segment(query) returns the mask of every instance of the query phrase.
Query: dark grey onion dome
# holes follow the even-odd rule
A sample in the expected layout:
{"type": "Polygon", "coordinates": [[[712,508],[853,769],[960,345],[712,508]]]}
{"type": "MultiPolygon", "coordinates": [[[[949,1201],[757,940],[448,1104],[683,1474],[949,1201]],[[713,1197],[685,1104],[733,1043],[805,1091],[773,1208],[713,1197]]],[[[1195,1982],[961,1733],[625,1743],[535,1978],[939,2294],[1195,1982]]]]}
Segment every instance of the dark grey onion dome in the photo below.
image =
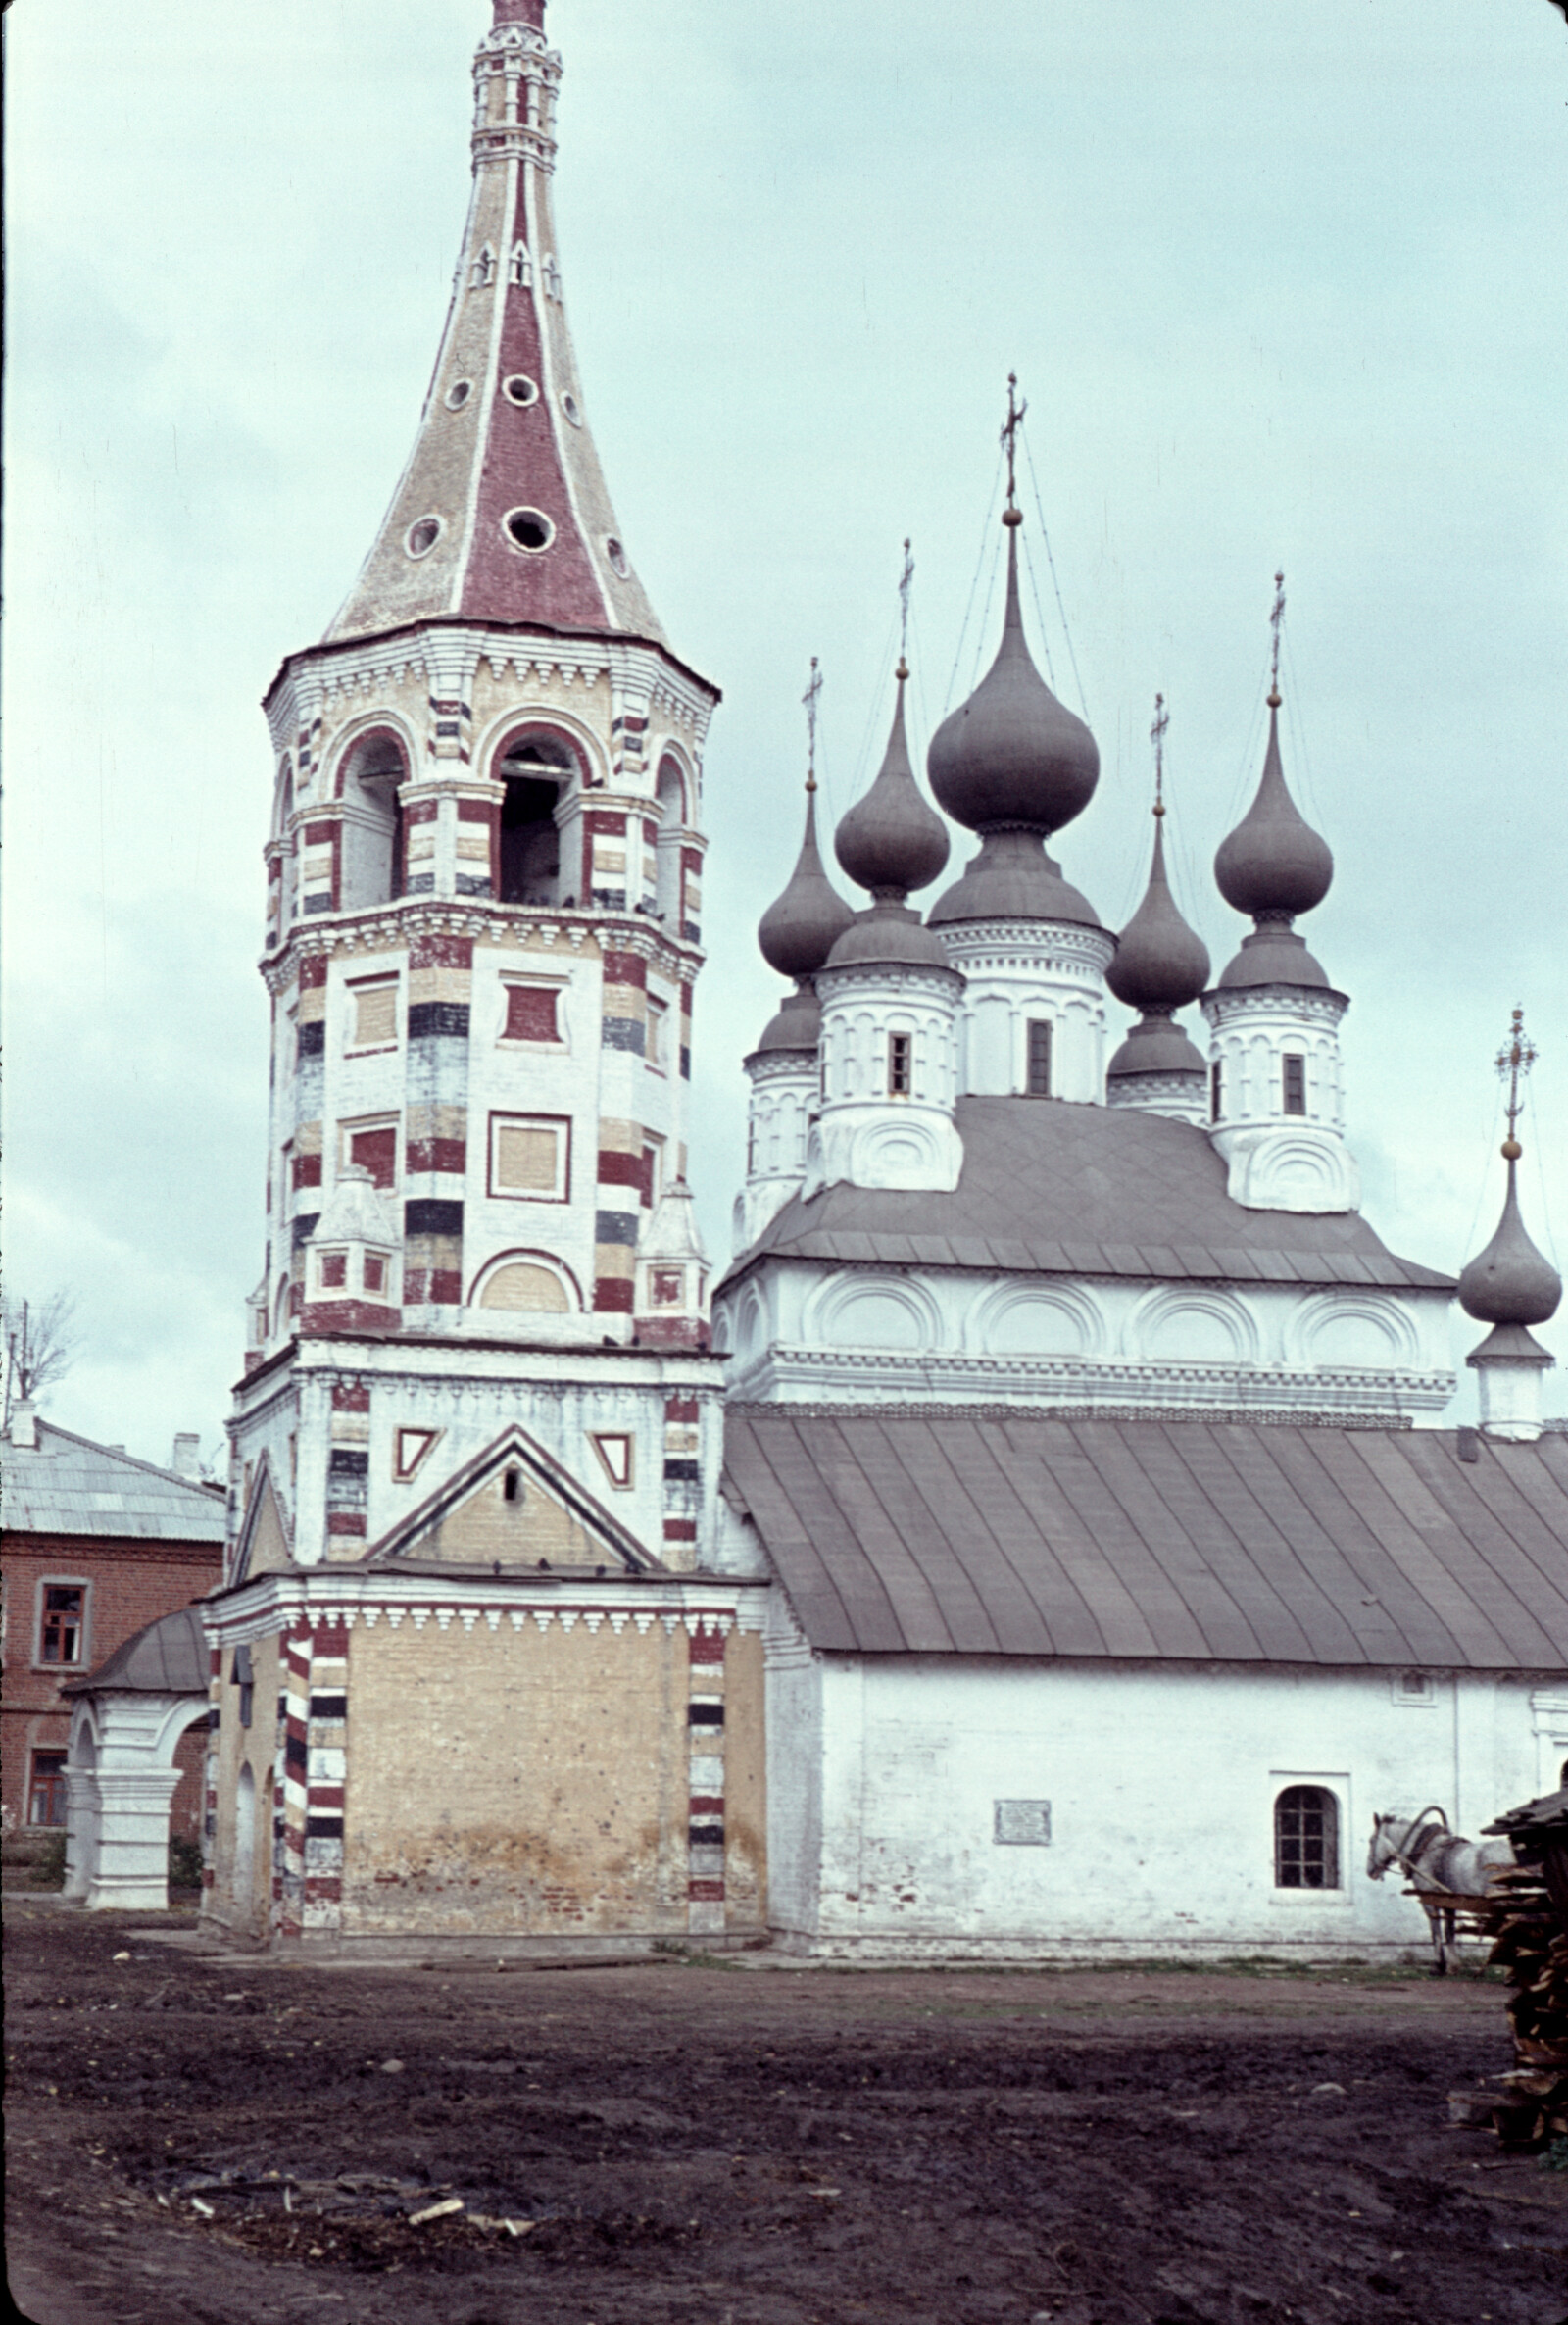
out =
{"type": "Polygon", "coordinates": [[[904,689],[908,673],[902,660],[897,670],[898,690],[893,723],[882,767],[870,790],[840,819],[835,838],[836,855],[846,873],[880,902],[902,903],[907,894],[927,886],[943,870],[951,848],[947,831],[916,786],[905,731],[904,689]]]}
{"type": "Polygon", "coordinates": [[[808,977],[824,963],[836,940],[856,917],[853,909],[832,886],[824,870],[817,844],[814,814],[815,782],[808,778],[805,834],[797,863],[785,890],[765,912],[759,926],[759,946],[766,962],[782,975],[796,978],[808,977]]]}
{"type": "Polygon", "coordinates": [[[820,1008],[813,987],[803,977],[796,991],[787,996],[760,1038],[756,1054],[795,1051],[816,1052],[820,1034],[820,1008]]]}
{"type": "Polygon", "coordinates": [[[1287,788],[1281,759],[1278,730],[1279,694],[1274,690],[1269,697],[1270,718],[1269,736],[1260,785],[1248,815],[1218,849],[1213,869],[1221,894],[1233,908],[1259,920],[1290,919],[1319,904],[1329,891],[1333,875],[1333,857],[1325,841],[1302,819],[1287,788]]]}
{"type": "Polygon", "coordinates": [[[1459,1301],[1467,1313],[1479,1321],[1504,1326],[1530,1326],[1548,1321],[1556,1311],[1562,1295],[1562,1278],[1533,1244],[1524,1227],[1518,1207],[1516,1185],[1517,1142],[1510,1138],[1503,1147],[1508,1171],[1505,1201],[1500,1223],[1487,1248],[1462,1270],[1458,1284],[1459,1301]]]}
{"type": "Polygon", "coordinates": [[[919,915],[907,907],[884,901],[859,915],[836,942],[825,967],[832,969],[858,965],[886,964],[943,968],[958,982],[960,973],[953,969],[940,939],[921,921],[919,915]]]}
{"type": "Polygon", "coordinates": [[[1302,938],[1282,921],[1266,921],[1245,940],[1218,979],[1219,989],[1278,985],[1332,990],[1327,974],[1307,949],[1302,938]]]}
{"type": "Polygon", "coordinates": [[[1131,1030],[1114,1055],[1107,1069],[1107,1079],[1114,1080],[1143,1075],[1190,1074],[1205,1080],[1208,1069],[1203,1056],[1166,1013],[1151,1011],[1131,1030]]]}
{"type": "Polygon", "coordinates": [[[958,880],[943,893],[928,915],[929,925],[995,920],[1035,919],[1099,927],[1102,922],[1089,901],[1063,878],[1059,866],[1045,849],[1042,833],[1012,828],[988,832],[958,880]]]}
{"type": "Polygon", "coordinates": [[[1145,896],[1119,939],[1117,953],[1105,972],[1105,982],[1116,999],[1135,1009],[1165,1014],[1194,1002],[1206,986],[1210,965],[1207,948],[1180,915],[1168,884],[1163,852],[1163,809],[1156,807],[1154,843],[1151,872],[1145,896]]]}
{"type": "Polygon", "coordinates": [[[1018,514],[1009,508],[1007,584],[1003,639],[994,665],[974,692],[938,729],[928,750],[928,776],[935,800],[954,819],[978,832],[1013,828],[1050,835],[1081,814],[1098,786],[1099,750],[1087,725],[1058,701],[1034,667],[1023,632],[1017,575],[1018,514]]]}

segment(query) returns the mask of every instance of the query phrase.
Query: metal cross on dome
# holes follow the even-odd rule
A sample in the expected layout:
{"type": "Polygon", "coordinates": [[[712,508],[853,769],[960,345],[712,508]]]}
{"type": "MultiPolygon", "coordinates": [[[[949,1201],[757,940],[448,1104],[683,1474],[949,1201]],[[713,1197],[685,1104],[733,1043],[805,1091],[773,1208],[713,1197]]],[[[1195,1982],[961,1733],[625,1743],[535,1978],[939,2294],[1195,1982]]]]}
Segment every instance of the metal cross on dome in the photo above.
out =
{"type": "Polygon", "coordinates": [[[1275,595],[1270,616],[1272,639],[1270,704],[1277,707],[1280,700],[1279,675],[1282,625],[1286,605],[1283,570],[1277,570],[1275,576],[1275,595]]]}
{"type": "Polygon", "coordinates": [[[902,668],[906,662],[910,592],[915,568],[911,552],[911,540],[907,536],[904,542],[904,562],[899,588],[901,607],[901,641],[900,662],[902,668]]]}
{"type": "Polygon", "coordinates": [[[1512,1013],[1509,1037],[1496,1056],[1495,1065],[1498,1076],[1508,1082],[1509,1094],[1505,1109],[1508,1122],[1508,1146],[1516,1146],[1515,1125],[1524,1104],[1520,1094],[1521,1080],[1527,1077],[1540,1053],[1524,1033],[1522,1007],[1516,1007],[1512,1013]]]}
{"type": "Polygon", "coordinates": [[[1166,812],[1163,803],[1163,742],[1170,721],[1162,693],[1156,693],[1154,718],[1150,731],[1154,748],[1155,769],[1155,801],[1153,813],[1156,817],[1162,817],[1166,812]]]}
{"type": "Polygon", "coordinates": [[[806,787],[808,793],[814,793],[817,788],[814,763],[819,700],[823,684],[817,657],[813,656],[810,663],[810,679],[802,701],[807,711],[808,734],[808,767],[806,787]]]}
{"type": "Polygon", "coordinates": [[[1016,397],[1017,373],[1008,373],[1008,406],[1007,417],[1001,431],[1001,440],[1005,447],[1007,463],[1007,495],[1009,508],[1016,505],[1015,482],[1015,468],[1017,436],[1027,410],[1027,401],[1016,397]]]}

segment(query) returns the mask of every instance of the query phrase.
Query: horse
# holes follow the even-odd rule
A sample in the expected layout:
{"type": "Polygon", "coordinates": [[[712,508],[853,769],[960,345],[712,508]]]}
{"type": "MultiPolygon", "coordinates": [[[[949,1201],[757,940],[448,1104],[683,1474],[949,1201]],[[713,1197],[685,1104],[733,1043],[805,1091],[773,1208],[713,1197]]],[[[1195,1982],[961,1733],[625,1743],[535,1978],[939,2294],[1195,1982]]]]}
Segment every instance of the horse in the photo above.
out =
{"type": "Polygon", "coordinates": [[[1485,1898],[1494,1873],[1515,1863],[1513,1849],[1508,1839],[1477,1843],[1450,1832],[1445,1810],[1433,1804],[1410,1820],[1391,1814],[1375,1814],[1366,1869],[1369,1879],[1380,1881],[1392,1863],[1398,1865],[1412,1883],[1428,1918],[1435,1955],[1433,1974],[1442,1977],[1459,1958],[1455,1940],[1456,1918],[1465,1901],[1485,1898]]]}

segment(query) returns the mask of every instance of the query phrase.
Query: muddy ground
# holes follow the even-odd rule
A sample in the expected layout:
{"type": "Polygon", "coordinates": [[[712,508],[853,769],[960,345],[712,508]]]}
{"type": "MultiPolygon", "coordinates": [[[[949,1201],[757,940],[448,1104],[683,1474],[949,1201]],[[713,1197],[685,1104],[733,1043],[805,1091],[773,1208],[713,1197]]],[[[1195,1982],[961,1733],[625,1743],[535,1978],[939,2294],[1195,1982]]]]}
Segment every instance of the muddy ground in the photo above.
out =
{"type": "Polygon", "coordinates": [[[1568,2318],[1568,2175],[1501,2156],[1490,2134],[1448,2128],[1446,2096],[1509,2063],[1498,1987],[1383,1972],[863,1972],[679,1963],[562,1971],[483,1967],[304,1969],[174,1950],[154,1940],[159,1923],[7,1902],[8,2252],[14,2298],[36,2325],[788,2325],[890,2319],[933,2325],[1166,2325],[1266,2320],[1560,2325],[1568,2318]],[[455,2197],[464,2206],[416,2226],[412,2216],[455,2197]]]}

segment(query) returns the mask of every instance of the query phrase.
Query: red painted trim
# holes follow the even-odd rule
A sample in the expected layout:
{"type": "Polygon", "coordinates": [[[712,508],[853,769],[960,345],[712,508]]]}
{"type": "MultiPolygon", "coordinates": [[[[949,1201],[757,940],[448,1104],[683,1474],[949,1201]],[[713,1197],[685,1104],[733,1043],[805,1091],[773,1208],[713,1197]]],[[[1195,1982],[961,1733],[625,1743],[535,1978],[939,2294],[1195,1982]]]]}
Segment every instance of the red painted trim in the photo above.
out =
{"type": "Polygon", "coordinates": [[[694,1817],[706,1815],[721,1814],[725,1806],[724,1796],[692,1794],[689,1803],[689,1814],[694,1817]]]}
{"type": "Polygon", "coordinates": [[[382,1304],[351,1299],[307,1302],[302,1309],[302,1329],[306,1332],[345,1331],[383,1334],[397,1331],[401,1323],[401,1310],[382,1304]]]}
{"type": "Polygon", "coordinates": [[[327,958],[323,955],[309,955],[301,958],[299,964],[298,980],[301,991],[321,989],[327,985],[329,965],[327,958]]]}
{"type": "Polygon", "coordinates": [[[295,1190],[318,1187],[322,1184],[322,1156],[318,1154],[307,1155],[295,1155],[292,1159],[292,1185],[295,1190]]]}
{"type": "Polygon", "coordinates": [[[594,1311],[604,1313],[631,1313],[633,1307],[633,1283],[623,1279],[600,1279],[595,1283],[594,1311]]]}
{"type": "Polygon", "coordinates": [[[698,1532],[697,1522],[691,1519],[679,1518],[665,1518],[663,1522],[663,1537],[666,1542],[696,1543],[698,1532]]]}
{"type": "Polygon", "coordinates": [[[699,1400],[694,1396],[676,1395],[665,1398],[665,1422],[693,1423],[699,1418],[700,1410],[699,1400]]]}
{"type": "Polygon", "coordinates": [[[647,989],[648,965],[641,955],[607,948],[603,956],[603,974],[606,983],[615,983],[647,989]]]}
{"type": "Polygon", "coordinates": [[[368,1383],[335,1384],[332,1391],[332,1410],[367,1414],[370,1410],[370,1389],[368,1383]]]}
{"type": "Polygon", "coordinates": [[[459,797],[457,809],[457,817],[460,822],[488,823],[496,817],[499,812],[498,808],[494,803],[484,800],[459,797]]]}
{"type": "Polygon", "coordinates": [[[473,938],[439,932],[422,932],[413,940],[410,950],[410,968],[415,969],[442,966],[472,970],[474,943],[473,938]]]}
{"type": "Polygon", "coordinates": [[[367,1531],[367,1522],[363,1513],[347,1511],[330,1511],[327,1515],[327,1531],[330,1536],[365,1538],[367,1531]]]}
{"type": "Polygon", "coordinates": [[[628,818],[625,813],[604,810],[589,810],[584,813],[583,820],[585,831],[603,836],[625,836],[628,818]]]}
{"type": "Polygon", "coordinates": [[[465,1175],[466,1167],[466,1142],[465,1138],[437,1138],[409,1142],[405,1165],[410,1175],[433,1174],[465,1175]]]}
{"type": "Polygon", "coordinates": [[[688,1899],[693,1902],[723,1902],[725,1895],[725,1887],[722,1880],[693,1880],[688,1881],[688,1899]]]}
{"type": "Polygon", "coordinates": [[[695,1664],[723,1664],[726,1642],[722,1634],[703,1629],[689,1638],[689,1661],[695,1664]]]}
{"type": "Polygon", "coordinates": [[[340,827],[336,819],[308,822],[304,830],[304,840],[307,845],[319,845],[333,841],[337,837],[340,827]]]}
{"type": "Polygon", "coordinates": [[[600,1184],[632,1187],[645,1192],[648,1180],[648,1168],[644,1156],[601,1148],[599,1152],[598,1180],[600,1184]]]}

